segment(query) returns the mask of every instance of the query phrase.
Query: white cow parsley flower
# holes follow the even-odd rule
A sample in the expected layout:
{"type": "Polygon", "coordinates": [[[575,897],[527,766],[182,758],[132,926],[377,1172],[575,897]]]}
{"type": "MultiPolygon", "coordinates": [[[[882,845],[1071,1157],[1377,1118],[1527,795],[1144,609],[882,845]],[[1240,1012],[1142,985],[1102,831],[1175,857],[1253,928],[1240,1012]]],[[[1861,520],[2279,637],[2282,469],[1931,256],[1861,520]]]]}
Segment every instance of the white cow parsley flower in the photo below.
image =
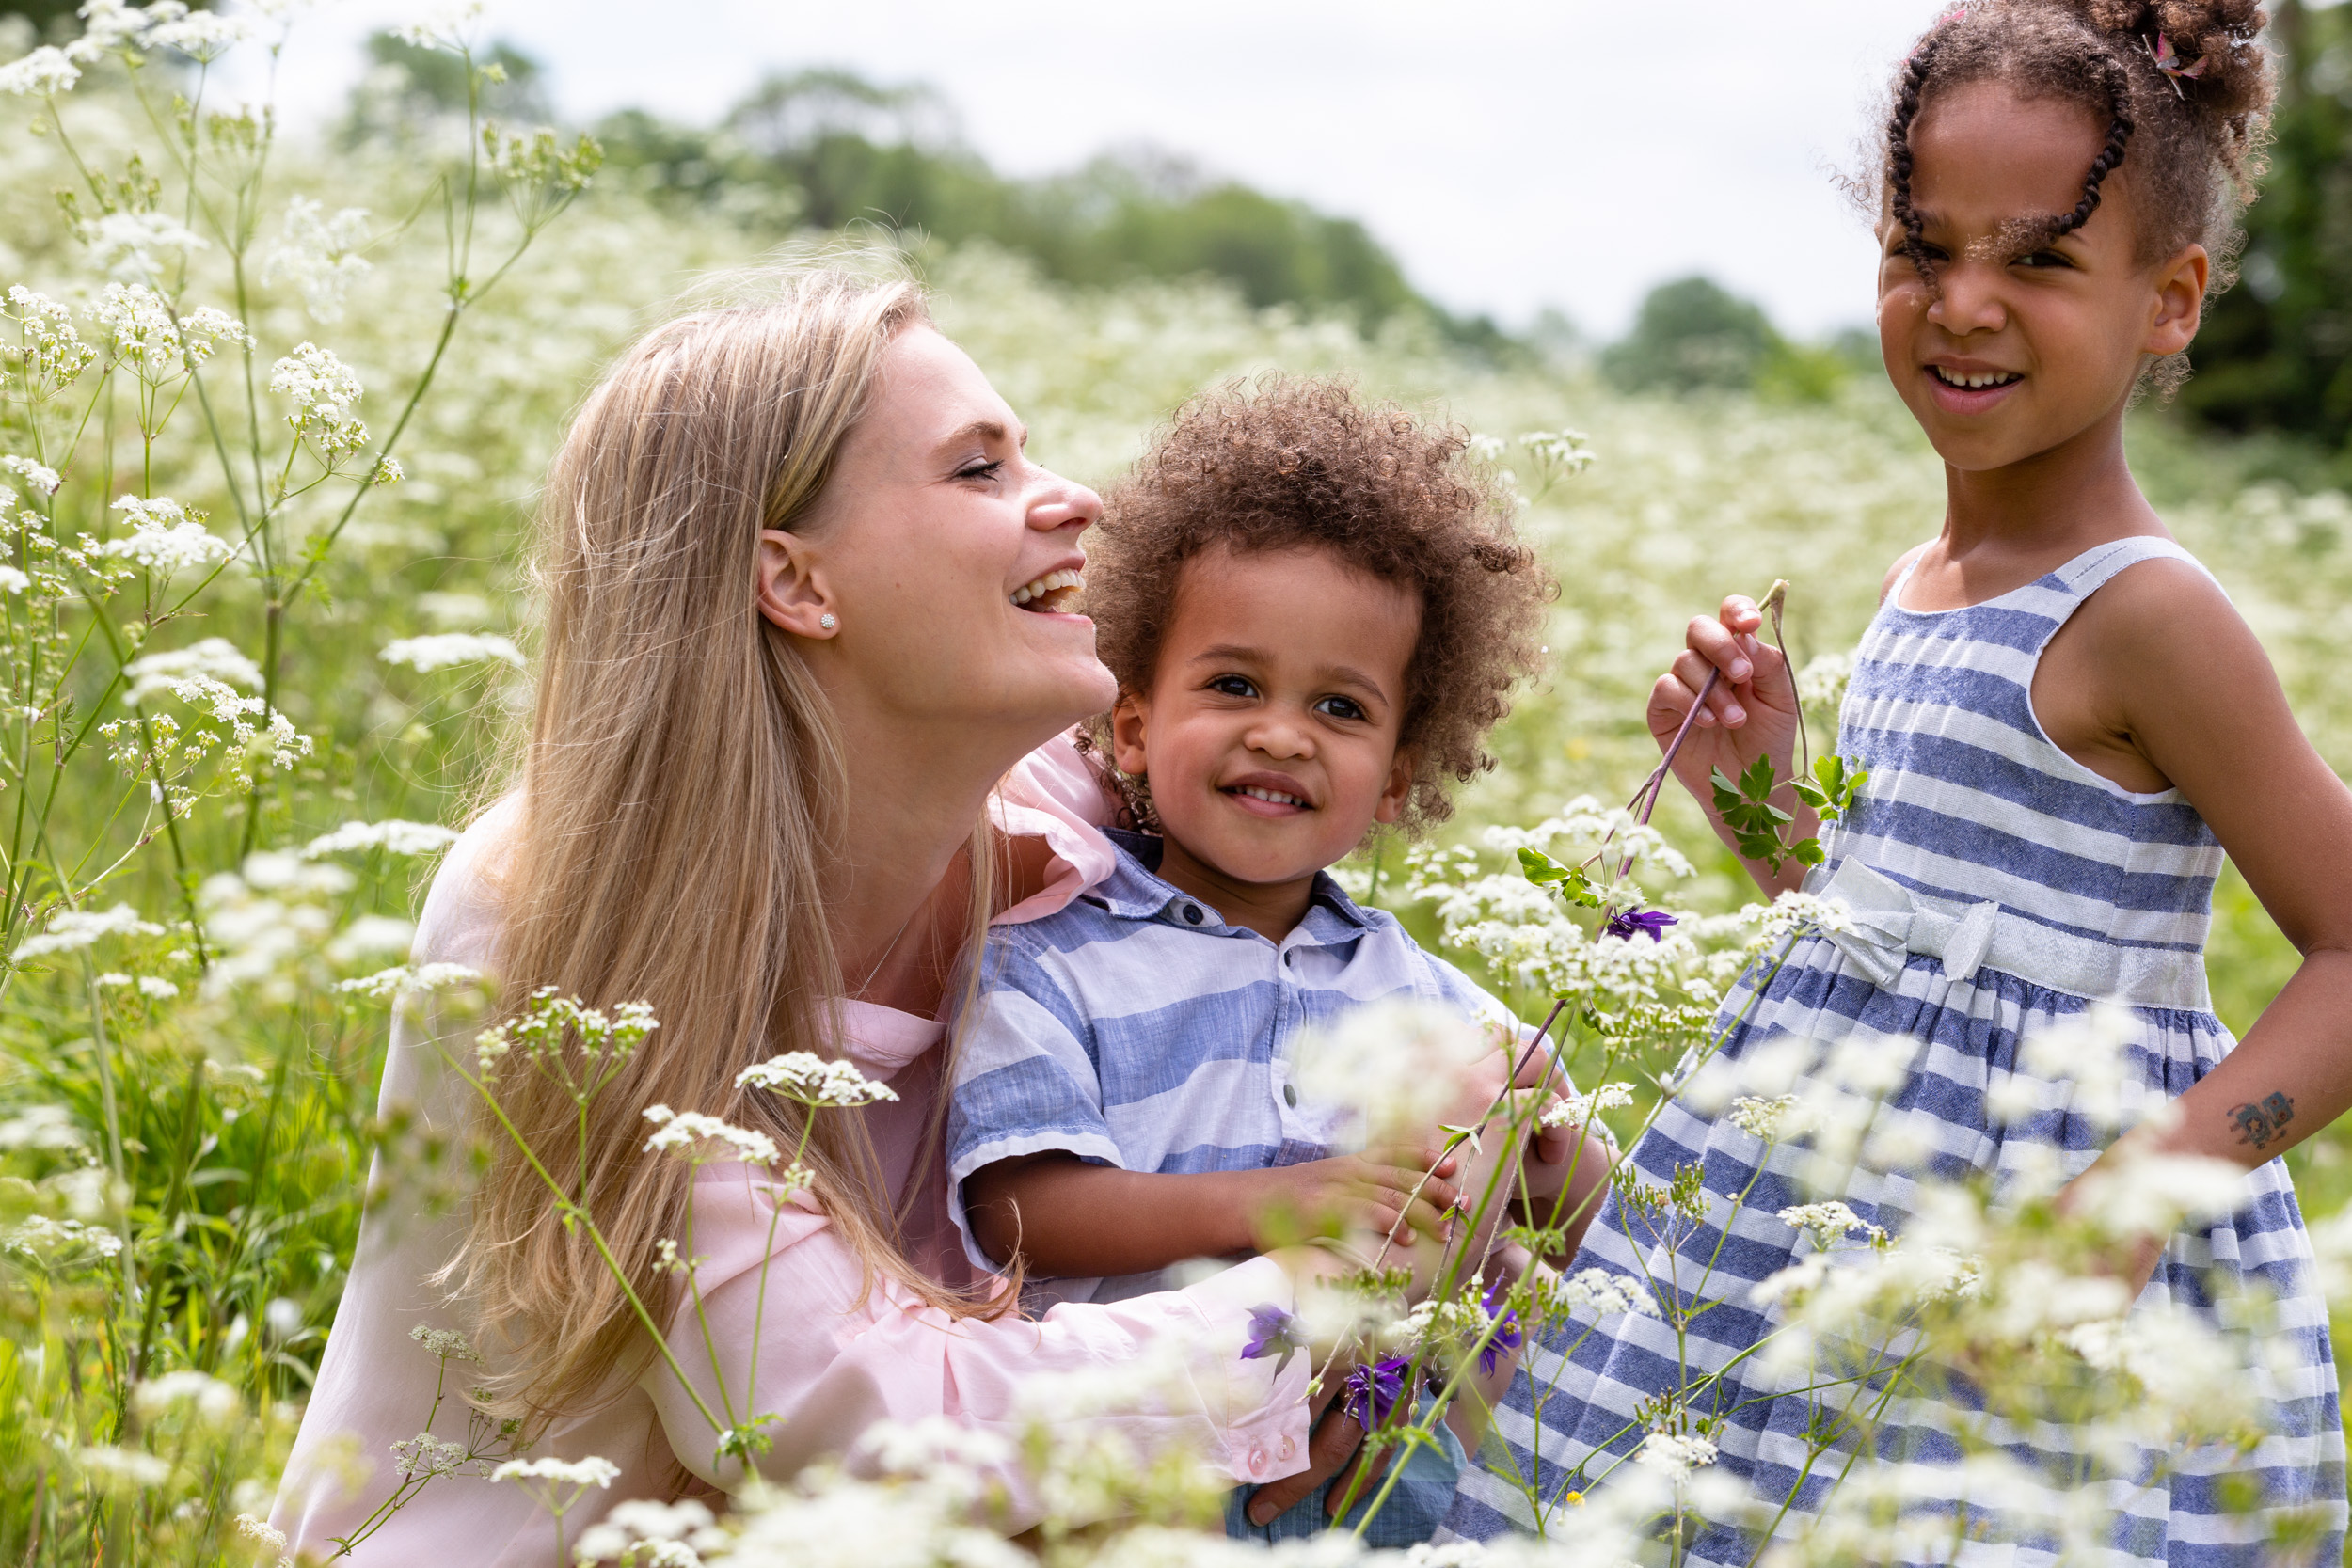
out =
{"type": "Polygon", "coordinates": [[[396,640],[383,647],[378,657],[386,663],[405,666],[424,673],[465,664],[495,661],[524,669],[526,660],[513,641],[496,634],[443,633],[396,640]]]}

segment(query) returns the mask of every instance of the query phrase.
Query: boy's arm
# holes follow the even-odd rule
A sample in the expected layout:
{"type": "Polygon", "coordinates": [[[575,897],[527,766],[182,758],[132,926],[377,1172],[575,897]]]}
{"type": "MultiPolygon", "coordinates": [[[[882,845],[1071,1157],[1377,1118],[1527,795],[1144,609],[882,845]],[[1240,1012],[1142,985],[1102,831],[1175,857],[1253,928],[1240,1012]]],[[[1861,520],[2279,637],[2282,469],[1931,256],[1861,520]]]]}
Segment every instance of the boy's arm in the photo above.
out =
{"type": "Polygon", "coordinates": [[[1050,1277],[1091,1277],[1144,1273],[1193,1259],[1247,1254],[1343,1227],[1437,1234],[1457,1198],[1453,1157],[1424,1177],[1438,1150],[1395,1148],[1261,1170],[1174,1174],[1131,1172],[1055,1151],[998,1162],[967,1177],[963,1194],[973,1235],[994,1264],[1008,1268],[1017,1254],[1032,1273],[1050,1277]]]}

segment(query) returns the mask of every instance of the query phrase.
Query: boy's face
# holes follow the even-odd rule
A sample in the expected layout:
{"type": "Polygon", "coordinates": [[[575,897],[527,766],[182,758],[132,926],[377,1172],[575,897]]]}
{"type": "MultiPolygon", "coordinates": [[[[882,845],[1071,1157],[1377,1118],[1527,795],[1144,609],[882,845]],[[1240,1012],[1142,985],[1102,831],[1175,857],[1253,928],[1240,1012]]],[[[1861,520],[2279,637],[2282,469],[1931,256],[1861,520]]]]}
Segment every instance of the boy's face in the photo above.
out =
{"type": "Polygon", "coordinates": [[[1902,248],[1903,229],[1890,218],[1880,226],[1879,325],[1885,367],[1896,388],[1946,463],[1962,471],[1988,471],[2029,459],[2119,419],[2146,356],[2180,352],[2196,333],[2208,262],[2201,245],[2151,265],[2139,259],[2130,161],[2104,182],[2102,205],[2080,229],[2039,247],[2007,237],[2040,216],[2072,211],[2082,196],[2087,170],[2106,138],[2106,120],[2067,101],[2021,98],[2007,85],[1988,80],[1937,93],[1919,113],[1910,137],[1915,162],[1911,194],[1937,288],[1930,290],[1902,248]]]}
{"type": "Polygon", "coordinates": [[[1113,715],[1116,759],[1122,771],[1147,778],[1171,858],[1179,855],[1231,882],[1263,885],[1304,879],[1345,857],[1374,823],[1395,821],[1409,793],[1412,758],[1398,754],[1406,668],[1420,634],[1421,607],[1414,593],[1375,578],[1317,548],[1240,555],[1220,546],[1186,562],[1149,695],[1122,695],[1113,715]]]}

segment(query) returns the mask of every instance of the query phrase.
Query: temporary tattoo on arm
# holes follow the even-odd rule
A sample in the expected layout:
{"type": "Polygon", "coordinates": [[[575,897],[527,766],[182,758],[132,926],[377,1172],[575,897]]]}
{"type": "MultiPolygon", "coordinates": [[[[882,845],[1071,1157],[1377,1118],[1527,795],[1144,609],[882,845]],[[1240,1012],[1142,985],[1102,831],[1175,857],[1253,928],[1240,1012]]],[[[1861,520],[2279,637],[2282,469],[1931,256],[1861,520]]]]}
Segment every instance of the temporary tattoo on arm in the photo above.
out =
{"type": "Polygon", "coordinates": [[[2239,1130],[2239,1141],[2260,1149],[2279,1136],[2293,1117],[2294,1101],[2282,1092],[2274,1092],[2258,1103],[2250,1102],[2238,1105],[2231,1113],[2232,1121],[2239,1130]]]}

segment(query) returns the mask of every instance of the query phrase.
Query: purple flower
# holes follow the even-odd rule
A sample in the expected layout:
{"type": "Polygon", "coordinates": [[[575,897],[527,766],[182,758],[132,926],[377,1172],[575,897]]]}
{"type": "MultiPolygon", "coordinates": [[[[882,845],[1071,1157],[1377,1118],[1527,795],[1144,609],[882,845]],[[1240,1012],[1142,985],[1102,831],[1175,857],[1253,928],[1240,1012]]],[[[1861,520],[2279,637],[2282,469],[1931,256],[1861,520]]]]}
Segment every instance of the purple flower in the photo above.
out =
{"type": "Polygon", "coordinates": [[[1484,1373],[1492,1375],[1502,1351],[1518,1349],[1524,1340],[1515,1310],[1502,1304],[1507,1291],[1504,1279],[1499,1275],[1481,1298],[1481,1306],[1488,1319],[1498,1324],[1480,1353],[1481,1369],[1484,1373]]]}
{"type": "Polygon", "coordinates": [[[1307,1347],[1301,1319],[1270,1303],[1253,1307],[1248,1326],[1251,1337],[1241,1352],[1242,1359],[1258,1359],[1273,1354],[1278,1356],[1276,1371],[1279,1375],[1292,1354],[1307,1347]]]}
{"type": "Polygon", "coordinates": [[[1677,919],[1661,911],[1621,911],[1610,916],[1604,927],[1605,933],[1629,940],[1639,934],[1646,934],[1655,942],[1661,940],[1664,927],[1678,924],[1677,919]]]}
{"type": "Polygon", "coordinates": [[[1343,1408],[1369,1432],[1384,1424],[1406,1390],[1406,1373],[1410,1364],[1406,1357],[1389,1355],[1369,1366],[1359,1366],[1349,1372],[1343,1386],[1343,1408]]]}

